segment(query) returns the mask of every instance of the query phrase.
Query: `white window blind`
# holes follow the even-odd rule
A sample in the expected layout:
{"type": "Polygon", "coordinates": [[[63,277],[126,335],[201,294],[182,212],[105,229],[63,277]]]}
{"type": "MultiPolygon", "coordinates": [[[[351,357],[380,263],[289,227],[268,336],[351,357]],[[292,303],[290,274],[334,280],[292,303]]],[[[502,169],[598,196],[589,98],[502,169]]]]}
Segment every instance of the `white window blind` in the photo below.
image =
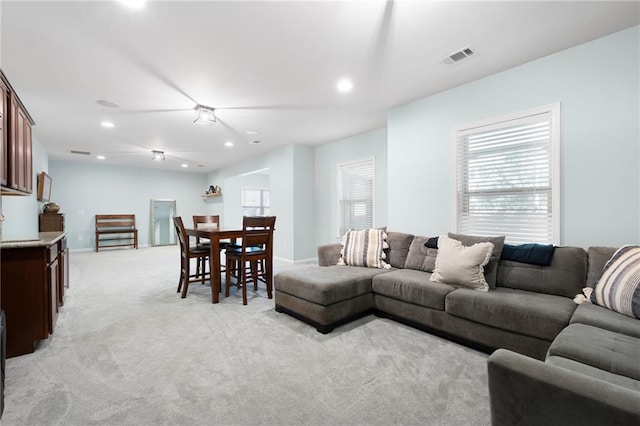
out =
{"type": "Polygon", "coordinates": [[[460,128],[455,132],[456,146],[456,184],[457,188],[456,207],[457,232],[479,235],[506,235],[506,241],[513,244],[524,243],[559,243],[559,103],[549,106],[460,128]]]}
{"type": "Polygon", "coordinates": [[[350,229],[356,230],[372,228],[374,220],[374,157],[353,162],[338,164],[338,236],[342,236],[350,229]]]}
{"type": "Polygon", "coordinates": [[[242,206],[243,216],[266,216],[270,214],[270,204],[269,189],[253,188],[242,188],[242,206]]]}

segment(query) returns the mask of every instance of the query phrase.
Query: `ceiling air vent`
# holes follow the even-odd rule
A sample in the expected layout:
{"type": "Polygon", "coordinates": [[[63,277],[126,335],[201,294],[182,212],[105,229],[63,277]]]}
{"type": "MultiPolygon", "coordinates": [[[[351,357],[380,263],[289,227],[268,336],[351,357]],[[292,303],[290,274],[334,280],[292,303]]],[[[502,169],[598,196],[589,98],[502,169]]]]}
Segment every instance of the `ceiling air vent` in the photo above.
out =
{"type": "Polygon", "coordinates": [[[459,62],[475,54],[475,50],[472,50],[470,46],[464,48],[452,53],[445,57],[440,60],[440,62],[446,65],[451,65],[455,63],[459,62]]]}
{"type": "Polygon", "coordinates": [[[91,153],[86,151],[70,150],[70,153],[80,155],[91,155],[91,153]]]}

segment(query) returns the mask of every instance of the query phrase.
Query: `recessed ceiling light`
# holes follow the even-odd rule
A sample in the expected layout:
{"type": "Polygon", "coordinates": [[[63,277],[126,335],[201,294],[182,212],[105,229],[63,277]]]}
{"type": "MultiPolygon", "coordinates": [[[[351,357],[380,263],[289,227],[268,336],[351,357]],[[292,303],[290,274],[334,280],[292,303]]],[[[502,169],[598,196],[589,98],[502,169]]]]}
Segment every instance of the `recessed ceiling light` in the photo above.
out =
{"type": "Polygon", "coordinates": [[[106,158],[106,157],[102,155],[99,155],[95,157],[99,160],[105,160],[106,158]]]}
{"type": "Polygon", "coordinates": [[[119,0],[120,3],[132,9],[140,9],[144,8],[146,1],[147,0],[119,0]]]}
{"type": "Polygon", "coordinates": [[[227,147],[232,147],[234,146],[233,142],[229,141],[228,141],[223,144],[227,147]]]}
{"type": "Polygon", "coordinates": [[[103,121],[102,123],[101,121],[101,126],[105,128],[112,128],[114,127],[114,123],[109,121],[103,121]]]}
{"type": "Polygon", "coordinates": [[[259,132],[255,130],[247,130],[245,133],[249,135],[259,135],[259,132]]]}
{"type": "Polygon", "coordinates": [[[339,92],[344,93],[350,92],[353,88],[353,84],[350,80],[345,78],[338,81],[336,87],[339,92]]]}
{"type": "Polygon", "coordinates": [[[181,164],[181,167],[186,168],[190,167],[189,166],[188,164],[181,164]]]}

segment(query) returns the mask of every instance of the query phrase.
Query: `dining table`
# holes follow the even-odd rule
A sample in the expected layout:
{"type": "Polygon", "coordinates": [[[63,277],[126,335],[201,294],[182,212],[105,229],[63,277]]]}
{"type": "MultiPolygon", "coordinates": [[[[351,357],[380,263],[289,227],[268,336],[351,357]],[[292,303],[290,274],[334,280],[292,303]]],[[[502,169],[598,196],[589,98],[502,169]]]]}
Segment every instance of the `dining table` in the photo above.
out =
{"type": "Polygon", "coordinates": [[[229,230],[218,228],[184,228],[188,236],[203,238],[210,240],[210,250],[209,263],[212,293],[212,304],[219,303],[219,296],[221,288],[221,276],[220,253],[220,240],[230,239],[233,244],[237,238],[241,238],[243,234],[243,229],[233,229],[229,230]]]}

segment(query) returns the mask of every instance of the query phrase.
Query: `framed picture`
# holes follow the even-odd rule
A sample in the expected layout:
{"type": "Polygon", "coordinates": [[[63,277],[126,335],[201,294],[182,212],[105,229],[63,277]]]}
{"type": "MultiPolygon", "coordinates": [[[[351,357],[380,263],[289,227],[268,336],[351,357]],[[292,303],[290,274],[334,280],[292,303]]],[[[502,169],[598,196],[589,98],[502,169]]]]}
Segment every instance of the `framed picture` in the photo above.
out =
{"type": "Polygon", "coordinates": [[[37,188],[37,200],[47,202],[51,201],[51,191],[52,181],[50,177],[47,173],[43,171],[43,172],[39,173],[38,177],[37,188]]]}

